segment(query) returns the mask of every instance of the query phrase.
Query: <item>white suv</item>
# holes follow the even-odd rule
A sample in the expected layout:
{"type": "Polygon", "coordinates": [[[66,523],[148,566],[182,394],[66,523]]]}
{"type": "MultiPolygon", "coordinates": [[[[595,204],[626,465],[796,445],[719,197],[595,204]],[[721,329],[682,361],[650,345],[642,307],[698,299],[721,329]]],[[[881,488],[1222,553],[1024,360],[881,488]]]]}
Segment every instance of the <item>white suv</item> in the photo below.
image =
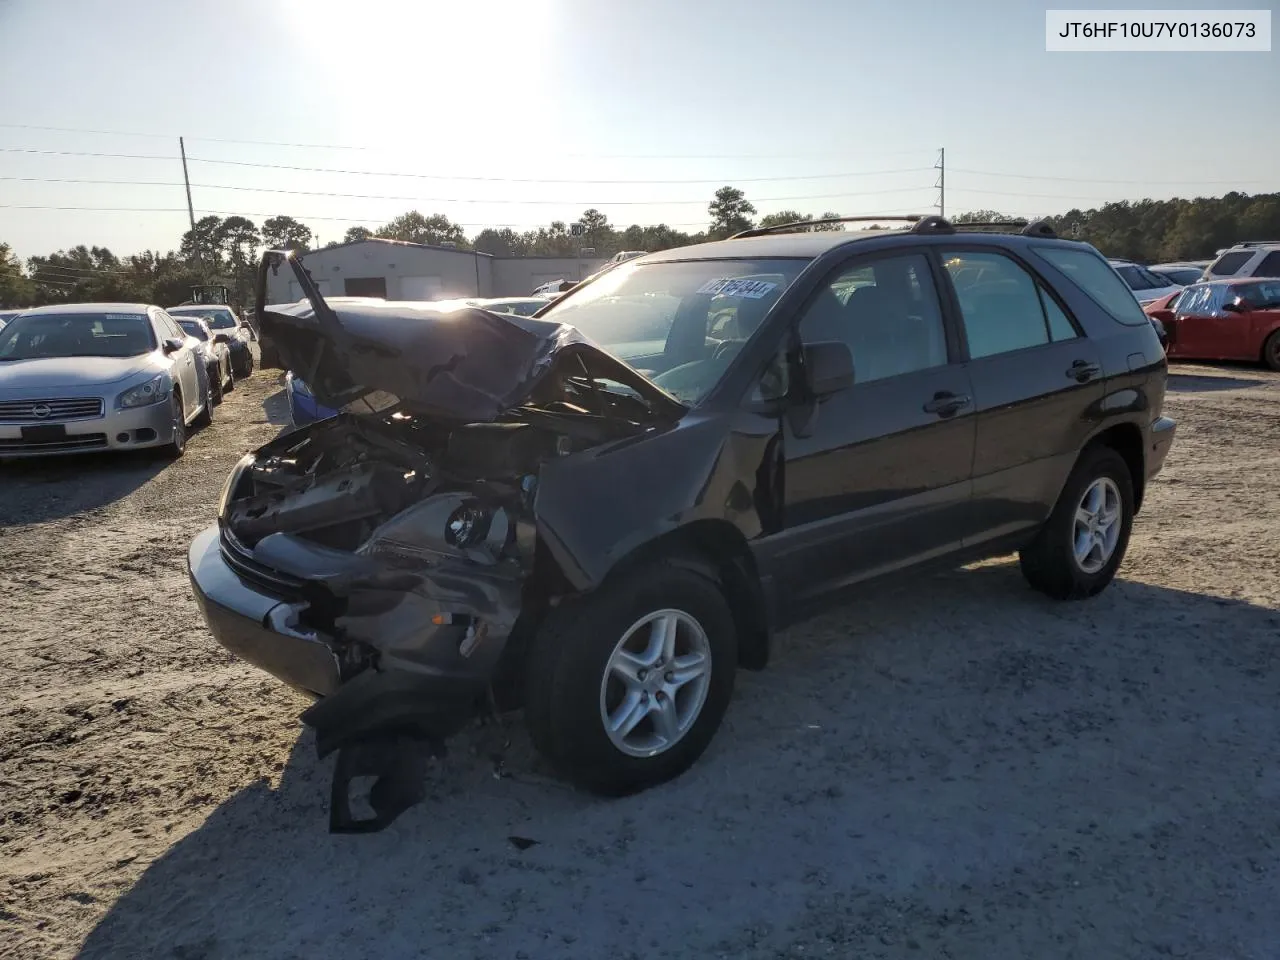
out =
{"type": "Polygon", "coordinates": [[[1258,241],[1238,244],[1222,252],[1220,256],[1205,269],[1204,280],[1231,277],[1241,278],[1264,277],[1280,277],[1280,241],[1258,241]]]}
{"type": "Polygon", "coordinates": [[[1132,291],[1139,303],[1143,306],[1173,292],[1182,289],[1182,285],[1170,282],[1167,278],[1156,275],[1146,268],[1130,261],[1113,259],[1108,261],[1132,291]]]}

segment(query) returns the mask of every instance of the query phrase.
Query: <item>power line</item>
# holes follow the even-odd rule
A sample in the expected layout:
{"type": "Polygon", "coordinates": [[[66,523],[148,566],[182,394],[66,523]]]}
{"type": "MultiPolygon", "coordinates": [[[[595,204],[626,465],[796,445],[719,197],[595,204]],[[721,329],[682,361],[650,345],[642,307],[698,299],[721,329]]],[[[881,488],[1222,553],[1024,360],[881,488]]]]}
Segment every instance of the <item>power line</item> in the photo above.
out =
{"type": "Polygon", "coordinates": [[[879,176],[922,171],[932,168],[925,167],[875,171],[862,171],[845,173],[745,178],[721,177],[710,179],[670,179],[648,180],[620,179],[556,179],[488,177],[423,174],[400,172],[385,172],[239,161],[187,157],[190,162],[258,168],[346,175],[397,177],[421,179],[534,184],[620,184],[637,185],[666,184],[703,185],[733,183],[786,182],[804,180],[840,179],[848,177],[879,176]]]}
{"type": "MultiPolygon", "coordinates": [[[[835,156],[848,157],[850,152],[843,148],[834,148],[827,152],[779,154],[596,154],[572,152],[555,155],[559,156],[602,159],[796,159],[835,156]]],[[[187,141],[315,149],[363,151],[373,148],[371,144],[321,144],[230,138],[186,136],[187,141]]],[[[0,129],[12,129],[162,139],[172,140],[179,135],[170,133],[136,132],[25,124],[0,124],[0,129]]],[[[864,156],[899,156],[924,154],[924,148],[889,151],[878,151],[864,156]]]]}
{"type": "Polygon", "coordinates": [[[1236,179],[1226,180],[1207,180],[1201,179],[1179,180],[1124,180],[1080,178],[1017,174],[1001,172],[953,168],[949,168],[952,173],[964,173],[972,175],[1018,179],[1099,184],[1150,185],[1167,185],[1172,186],[1192,184],[1227,185],[1257,184],[1274,182],[1274,178],[1249,180],[1236,179]]]}
{"type": "MultiPolygon", "coordinates": [[[[347,175],[461,181],[536,184],[617,184],[636,185],[669,184],[701,185],[735,183],[780,182],[833,179],[852,177],[881,176],[924,171],[932,167],[901,168],[892,170],[862,171],[839,173],[744,178],[738,177],[720,177],[709,179],[659,179],[655,180],[633,179],[561,179],[486,177],[359,170],[231,160],[221,160],[188,156],[188,162],[243,167],[347,175]]],[[[177,160],[177,156],[140,154],[123,154],[86,151],[63,151],[28,148],[0,147],[0,151],[38,155],[94,157],[118,159],[177,160]]]]}
{"type": "MultiPolygon", "coordinates": [[[[504,205],[546,205],[595,207],[612,206],[640,206],[707,205],[707,199],[657,200],[553,200],[537,199],[523,200],[416,196],[296,190],[209,183],[192,183],[191,188],[266,193],[286,195],[406,201],[420,204],[433,203],[458,203],[504,205]]],[[[0,176],[0,181],[95,185],[184,187],[182,181],[114,180],[0,176]]],[[[753,198],[753,203],[764,203],[871,196],[913,192],[927,189],[923,187],[900,187],[878,190],[845,193],[753,198]]]]}

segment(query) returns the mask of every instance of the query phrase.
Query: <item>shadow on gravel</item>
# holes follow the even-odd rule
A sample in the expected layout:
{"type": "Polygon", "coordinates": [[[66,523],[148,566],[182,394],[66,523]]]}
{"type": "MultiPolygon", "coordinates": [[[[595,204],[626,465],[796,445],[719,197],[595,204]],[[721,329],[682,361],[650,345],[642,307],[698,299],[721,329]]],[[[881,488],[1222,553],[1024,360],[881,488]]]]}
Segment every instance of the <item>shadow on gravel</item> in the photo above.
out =
{"type": "Polygon", "coordinates": [[[153,449],[123,452],[78,454],[46,458],[18,459],[0,462],[0,485],[5,490],[0,499],[0,527],[41,522],[65,517],[101,508],[127,496],[157,476],[171,461],[161,452],[153,449]]]}
{"type": "Polygon", "coordinates": [[[1270,381],[1243,377],[1171,373],[1167,382],[1167,390],[1174,392],[1214,392],[1246,389],[1267,386],[1270,381]]]}
{"type": "Polygon", "coordinates": [[[1122,581],[1091,602],[1055,605],[1026,589],[1014,565],[1002,562],[867,591],[861,600],[784,633],[776,663],[764,674],[740,674],[735,704],[709,753],[683,777],[640,796],[610,801],[588,797],[538,777],[519,722],[510,725],[509,777],[497,779],[482,743],[497,727],[472,731],[454,743],[429,799],[381,834],[337,838],[326,833],[329,763],[319,764],[306,734],[294,746],[277,789],[257,782],[217,807],[203,824],[154,861],[90,934],[79,956],[215,958],[480,957],[1011,957],[1264,956],[1279,942],[1280,778],[1273,760],[1280,676],[1273,649],[1280,613],[1242,603],[1122,581]]]}

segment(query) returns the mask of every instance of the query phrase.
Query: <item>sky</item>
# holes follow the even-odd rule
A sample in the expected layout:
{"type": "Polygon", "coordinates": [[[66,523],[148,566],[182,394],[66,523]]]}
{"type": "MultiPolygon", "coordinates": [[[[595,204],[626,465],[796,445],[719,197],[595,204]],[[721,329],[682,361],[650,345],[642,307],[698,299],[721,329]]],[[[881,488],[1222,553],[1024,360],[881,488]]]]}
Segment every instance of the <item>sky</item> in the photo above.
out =
{"type": "MultiPolygon", "coordinates": [[[[762,214],[785,209],[858,215],[936,211],[939,150],[945,148],[947,213],[984,208],[1027,217],[1122,200],[1280,191],[1280,52],[1260,53],[1046,53],[1045,8],[1069,6],[1020,0],[734,0],[479,0],[475,3],[388,0],[0,0],[0,238],[24,258],[81,243],[110,247],[117,255],[175,248],[188,224],[178,137],[185,138],[195,215],[295,216],[327,243],[358,223],[374,228],[408,209],[444,213],[473,235],[487,225],[526,229],[599,207],[615,225],[665,223],[691,231],[705,227],[709,197],[724,183],[739,186],[762,214]]],[[[1161,2],[1162,9],[1271,9],[1275,24],[1277,0],[1161,2]]]]}

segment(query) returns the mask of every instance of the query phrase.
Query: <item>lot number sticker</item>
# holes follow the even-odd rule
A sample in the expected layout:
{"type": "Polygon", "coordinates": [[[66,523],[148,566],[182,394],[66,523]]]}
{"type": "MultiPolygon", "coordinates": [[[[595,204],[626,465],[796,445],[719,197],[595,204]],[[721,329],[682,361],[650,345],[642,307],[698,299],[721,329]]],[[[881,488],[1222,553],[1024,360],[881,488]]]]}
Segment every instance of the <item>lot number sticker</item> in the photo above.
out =
{"type": "Polygon", "coordinates": [[[777,283],[739,278],[710,280],[695,292],[702,294],[710,294],[718,296],[735,297],[750,299],[760,299],[777,287],[777,283]]]}

